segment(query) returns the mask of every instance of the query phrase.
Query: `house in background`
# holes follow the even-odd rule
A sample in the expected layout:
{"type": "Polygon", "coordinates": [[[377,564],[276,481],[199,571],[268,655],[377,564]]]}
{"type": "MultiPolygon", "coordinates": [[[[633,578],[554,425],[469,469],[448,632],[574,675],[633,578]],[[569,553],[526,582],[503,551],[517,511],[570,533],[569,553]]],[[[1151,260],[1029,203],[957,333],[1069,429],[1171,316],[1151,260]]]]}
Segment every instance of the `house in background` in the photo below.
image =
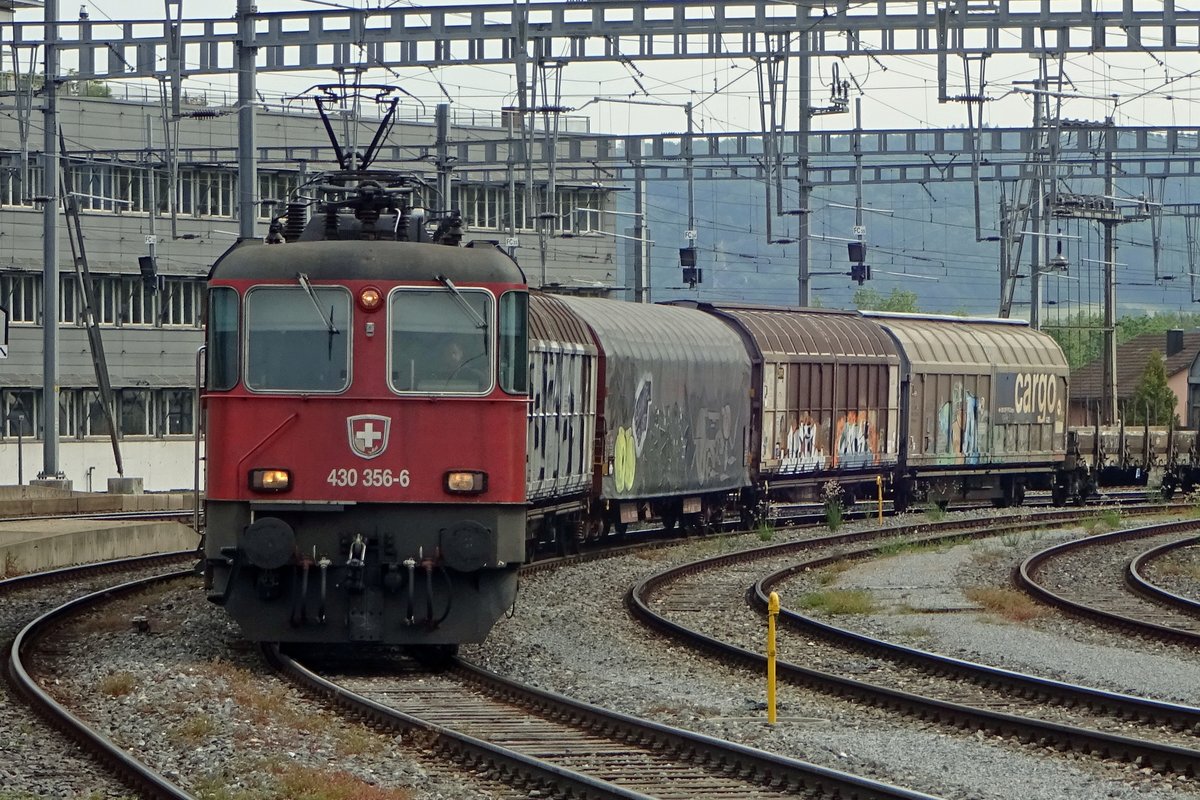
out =
{"type": "MultiPolygon", "coordinates": [[[[1122,413],[1124,405],[1132,398],[1152,353],[1163,354],[1168,384],[1176,397],[1176,412],[1182,426],[1195,428],[1200,421],[1200,365],[1197,358],[1200,354],[1200,331],[1169,330],[1165,332],[1144,333],[1118,346],[1116,352],[1116,388],[1118,415],[1122,413]]],[[[1068,414],[1069,426],[1094,425],[1102,398],[1103,360],[1099,358],[1071,372],[1070,380],[1070,406],[1068,414]]]]}

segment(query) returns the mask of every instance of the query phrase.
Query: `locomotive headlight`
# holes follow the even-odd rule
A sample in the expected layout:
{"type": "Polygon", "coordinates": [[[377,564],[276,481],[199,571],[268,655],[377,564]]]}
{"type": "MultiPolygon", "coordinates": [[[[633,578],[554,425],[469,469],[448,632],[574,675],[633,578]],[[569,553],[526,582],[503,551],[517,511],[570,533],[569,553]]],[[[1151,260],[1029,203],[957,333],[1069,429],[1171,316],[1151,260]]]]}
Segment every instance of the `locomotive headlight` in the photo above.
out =
{"type": "Polygon", "coordinates": [[[282,492],[290,489],[291,479],[290,470],[280,469],[253,469],[249,475],[249,485],[252,490],[266,492],[282,492]]]}
{"type": "Polygon", "coordinates": [[[478,494],[484,492],[487,487],[487,474],[480,471],[452,471],[445,474],[445,488],[449,493],[478,494]]]}
{"type": "Polygon", "coordinates": [[[360,307],[365,311],[372,312],[380,307],[382,300],[382,294],[379,289],[372,287],[367,287],[362,289],[359,295],[358,300],[360,307]]]}

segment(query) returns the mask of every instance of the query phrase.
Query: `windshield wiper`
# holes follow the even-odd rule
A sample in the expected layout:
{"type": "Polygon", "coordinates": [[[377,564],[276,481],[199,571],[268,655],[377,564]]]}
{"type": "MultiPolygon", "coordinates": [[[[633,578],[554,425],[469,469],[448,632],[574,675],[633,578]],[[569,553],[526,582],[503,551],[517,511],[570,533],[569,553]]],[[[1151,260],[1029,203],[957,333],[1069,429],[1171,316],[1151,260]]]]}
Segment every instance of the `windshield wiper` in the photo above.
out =
{"type": "Polygon", "coordinates": [[[327,327],[328,331],[331,336],[338,335],[340,332],[333,323],[332,318],[332,307],[328,318],[321,308],[318,300],[307,275],[303,273],[297,273],[297,280],[308,296],[321,320],[327,327]]]}
{"type": "Polygon", "coordinates": [[[439,274],[434,277],[449,290],[461,306],[475,322],[475,326],[480,329],[487,329],[487,323],[471,305],[466,300],[461,293],[450,279],[444,275],[439,274]]]}

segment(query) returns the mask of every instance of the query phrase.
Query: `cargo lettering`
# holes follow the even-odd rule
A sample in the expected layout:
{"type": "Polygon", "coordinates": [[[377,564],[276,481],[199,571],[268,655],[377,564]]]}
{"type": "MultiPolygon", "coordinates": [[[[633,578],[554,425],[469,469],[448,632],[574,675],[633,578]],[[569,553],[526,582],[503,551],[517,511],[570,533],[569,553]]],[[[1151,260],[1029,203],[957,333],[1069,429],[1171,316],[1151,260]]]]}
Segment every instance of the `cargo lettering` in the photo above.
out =
{"type": "Polygon", "coordinates": [[[1041,418],[1054,415],[1058,407],[1058,382],[1055,376],[1047,374],[1025,373],[1017,373],[1014,388],[1014,411],[1018,414],[1033,414],[1041,418]]]}

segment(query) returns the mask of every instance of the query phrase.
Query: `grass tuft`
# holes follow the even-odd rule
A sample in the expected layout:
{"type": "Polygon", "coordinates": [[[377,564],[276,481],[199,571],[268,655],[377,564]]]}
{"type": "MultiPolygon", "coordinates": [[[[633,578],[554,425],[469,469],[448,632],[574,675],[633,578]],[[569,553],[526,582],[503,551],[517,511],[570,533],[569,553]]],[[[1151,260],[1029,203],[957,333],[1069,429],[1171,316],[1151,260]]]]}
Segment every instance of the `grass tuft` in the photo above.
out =
{"type": "Polygon", "coordinates": [[[817,579],[819,584],[823,586],[827,586],[831,584],[843,573],[850,569],[852,563],[848,560],[842,560],[831,564],[823,568],[820,572],[817,579]]]}
{"type": "Polygon", "coordinates": [[[974,587],[964,590],[964,595],[970,600],[982,606],[985,610],[1014,621],[1026,621],[1041,616],[1045,609],[1026,595],[1014,589],[997,587],[974,587]]]}
{"type": "Polygon", "coordinates": [[[214,718],[205,713],[189,718],[170,732],[170,737],[173,741],[193,745],[197,745],[205,741],[217,731],[219,726],[214,718]]]}
{"type": "Polygon", "coordinates": [[[862,614],[870,613],[876,610],[875,603],[868,592],[861,590],[846,590],[828,589],[803,595],[800,600],[800,606],[806,609],[821,611],[831,615],[862,614]]]}
{"type": "Polygon", "coordinates": [[[110,673],[100,680],[98,688],[101,693],[114,697],[126,696],[132,692],[137,686],[136,678],[132,673],[124,671],[110,673]]]}
{"type": "Polygon", "coordinates": [[[280,766],[277,776],[281,793],[280,798],[292,800],[411,800],[412,796],[408,790],[383,788],[371,785],[345,772],[336,771],[330,772],[294,765],[280,766]]]}
{"type": "Polygon", "coordinates": [[[946,509],[935,502],[930,502],[925,507],[923,512],[930,521],[940,521],[944,519],[947,513],[946,509]]]}

